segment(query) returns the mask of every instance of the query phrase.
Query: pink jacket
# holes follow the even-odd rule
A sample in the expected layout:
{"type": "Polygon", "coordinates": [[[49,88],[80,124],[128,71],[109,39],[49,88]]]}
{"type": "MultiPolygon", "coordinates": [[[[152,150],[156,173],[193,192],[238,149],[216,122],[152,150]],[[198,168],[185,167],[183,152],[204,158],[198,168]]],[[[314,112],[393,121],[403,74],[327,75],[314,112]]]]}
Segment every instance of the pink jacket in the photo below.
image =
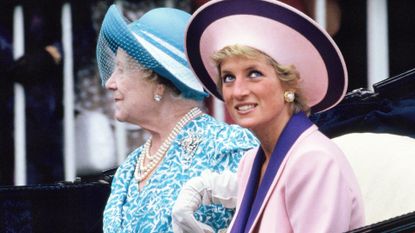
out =
{"type": "MultiPolygon", "coordinates": [[[[288,151],[277,172],[266,195],[261,205],[249,232],[283,233],[287,232],[306,233],[317,233],[324,232],[331,233],[344,232],[364,225],[364,212],[362,199],[359,187],[353,171],[343,153],[334,143],[320,132],[314,124],[301,134],[288,151]]],[[[237,211],[229,229],[231,230],[238,212],[247,210],[239,209],[244,194],[256,153],[258,149],[248,151],[241,161],[238,170],[238,194],[237,211]]]]}

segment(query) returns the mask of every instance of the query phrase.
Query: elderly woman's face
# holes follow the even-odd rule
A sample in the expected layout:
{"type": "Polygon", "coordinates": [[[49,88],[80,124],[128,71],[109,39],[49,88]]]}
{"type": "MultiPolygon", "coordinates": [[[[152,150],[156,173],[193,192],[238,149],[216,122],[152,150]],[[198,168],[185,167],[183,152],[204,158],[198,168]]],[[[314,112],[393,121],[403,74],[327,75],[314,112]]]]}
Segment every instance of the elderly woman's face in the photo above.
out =
{"type": "Polygon", "coordinates": [[[256,59],[250,59],[238,56],[234,56],[226,58],[222,61],[220,68],[220,76],[222,84],[222,92],[226,107],[236,123],[244,127],[254,130],[260,130],[276,124],[281,121],[285,121],[288,113],[288,106],[285,104],[283,96],[284,90],[273,66],[271,66],[265,57],[261,55],[256,59]]]}
{"type": "Polygon", "coordinates": [[[132,58],[127,55],[123,50],[118,50],[115,62],[116,62],[114,70],[111,76],[106,83],[106,88],[112,92],[115,103],[115,118],[118,120],[133,123],[138,123],[137,119],[142,115],[142,112],[149,109],[149,105],[153,97],[153,92],[155,84],[144,78],[147,75],[144,70],[139,68],[138,64],[134,65],[132,58]]]}

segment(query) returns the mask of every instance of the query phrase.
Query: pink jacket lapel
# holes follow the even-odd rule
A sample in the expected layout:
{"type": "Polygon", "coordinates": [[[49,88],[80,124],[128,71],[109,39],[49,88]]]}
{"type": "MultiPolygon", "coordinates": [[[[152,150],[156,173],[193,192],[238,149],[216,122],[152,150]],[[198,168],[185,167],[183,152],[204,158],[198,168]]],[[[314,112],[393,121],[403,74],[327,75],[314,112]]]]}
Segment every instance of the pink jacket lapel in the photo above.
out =
{"type": "Polygon", "coordinates": [[[274,150],[271,156],[268,166],[261,183],[258,188],[258,182],[260,174],[260,168],[262,164],[263,151],[260,147],[251,167],[252,168],[248,180],[243,198],[236,215],[234,223],[232,226],[231,233],[250,232],[254,229],[272,191],[276,186],[281,175],[285,164],[286,159],[285,158],[301,134],[313,125],[311,121],[302,113],[294,115],[287,124],[275,146],[274,150]]]}

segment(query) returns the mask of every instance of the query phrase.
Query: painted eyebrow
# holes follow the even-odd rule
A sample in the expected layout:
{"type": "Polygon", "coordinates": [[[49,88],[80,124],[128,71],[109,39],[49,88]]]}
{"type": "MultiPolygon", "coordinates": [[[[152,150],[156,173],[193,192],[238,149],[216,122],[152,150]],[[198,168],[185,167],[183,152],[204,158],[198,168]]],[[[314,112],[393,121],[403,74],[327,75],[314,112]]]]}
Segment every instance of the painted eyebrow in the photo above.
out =
{"type": "MultiPolygon", "coordinates": [[[[250,66],[249,66],[243,69],[244,72],[252,71],[253,70],[260,71],[260,68],[256,65],[252,65],[250,66]]],[[[233,72],[226,70],[220,70],[221,74],[232,74],[233,72]]]]}
{"type": "Polygon", "coordinates": [[[221,77],[223,75],[233,74],[234,73],[226,70],[221,70],[220,73],[221,77]]]}

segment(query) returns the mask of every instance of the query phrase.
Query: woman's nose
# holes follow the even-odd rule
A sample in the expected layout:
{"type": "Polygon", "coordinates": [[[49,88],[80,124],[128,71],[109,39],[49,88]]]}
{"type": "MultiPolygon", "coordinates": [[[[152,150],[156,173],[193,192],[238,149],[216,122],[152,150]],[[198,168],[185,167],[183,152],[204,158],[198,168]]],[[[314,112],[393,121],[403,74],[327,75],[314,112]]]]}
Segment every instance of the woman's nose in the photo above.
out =
{"type": "Polygon", "coordinates": [[[234,96],[237,97],[242,97],[248,95],[249,91],[247,84],[244,80],[245,79],[237,78],[235,80],[233,91],[234,96]]]}
{"type": "Polygon", "coordinates": [[[116,88],[116,86],[115,81],[113,76],[115,75],[113,73],[107,81],[106,81],[105,85],[106,89],[111,90],[117,89],[116,88]]]}

